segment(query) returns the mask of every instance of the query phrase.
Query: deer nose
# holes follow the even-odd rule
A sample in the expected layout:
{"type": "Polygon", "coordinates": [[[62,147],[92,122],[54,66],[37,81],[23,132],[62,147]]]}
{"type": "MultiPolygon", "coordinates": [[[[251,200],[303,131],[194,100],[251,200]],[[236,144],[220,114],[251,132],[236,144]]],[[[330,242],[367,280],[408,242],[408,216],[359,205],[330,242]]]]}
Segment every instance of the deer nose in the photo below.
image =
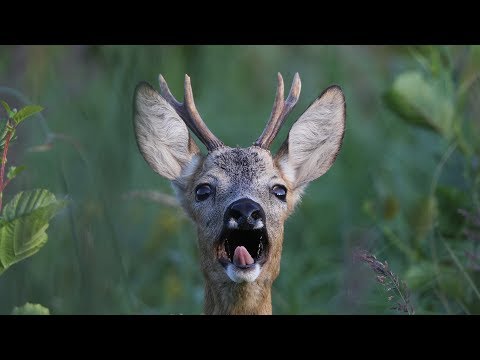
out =
{"type": "Polygon", "coordinates": [[[248,198],[242,198],[232,203],[227,209],[225,219],[227,223],[233,218],[237,223],[240,228],[252,228],[257,222],[257,220],[261,220],[265,223],[265,215],[263,210],[261,206],[256,202],[248,198]]]}

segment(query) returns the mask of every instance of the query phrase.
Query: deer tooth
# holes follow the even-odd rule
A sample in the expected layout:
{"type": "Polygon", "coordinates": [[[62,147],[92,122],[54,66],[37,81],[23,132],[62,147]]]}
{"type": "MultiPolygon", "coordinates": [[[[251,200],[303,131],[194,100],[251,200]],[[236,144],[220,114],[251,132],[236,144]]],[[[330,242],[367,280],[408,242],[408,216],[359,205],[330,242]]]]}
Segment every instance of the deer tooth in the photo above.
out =
{"type": "Polygon", "coordinates": [[[230,248],[228,240],[228,239],[229,238],[225,239],[225,250],[228,257],[230,258],[230,248]]]}
{"type": "Polygon", "coordinates": [[[257,253],[257,257],[259,257],[262,250],[263,250],[263,246],[262,242],[259,242],[257,253]]]}

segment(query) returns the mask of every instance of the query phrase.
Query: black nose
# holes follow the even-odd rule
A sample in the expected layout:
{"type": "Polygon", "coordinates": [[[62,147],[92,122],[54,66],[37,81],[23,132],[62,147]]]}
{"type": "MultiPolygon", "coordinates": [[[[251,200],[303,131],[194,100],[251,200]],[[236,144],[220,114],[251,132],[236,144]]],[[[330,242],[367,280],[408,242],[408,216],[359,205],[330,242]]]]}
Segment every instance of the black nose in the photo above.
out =
{"type": "Polygon", "coordinates": [[[227,223],[233,218],[238,223],[239,227],[244,228],[252,228],[259,219],[265,222],[265,216],[264,212],[262,208],[259,204],[252,200],[247,198],[242,198],[232,203],[228,208],[225,215],[225,222],[227,223]]]}

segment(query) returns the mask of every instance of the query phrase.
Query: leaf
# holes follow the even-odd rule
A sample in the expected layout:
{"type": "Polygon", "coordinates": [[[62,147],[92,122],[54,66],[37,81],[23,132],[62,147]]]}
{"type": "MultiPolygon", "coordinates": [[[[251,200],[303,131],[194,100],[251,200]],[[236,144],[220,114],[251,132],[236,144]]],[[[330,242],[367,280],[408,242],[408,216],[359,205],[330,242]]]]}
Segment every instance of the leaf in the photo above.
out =
{"type": "Polygon", "coordinates": [[[12,117],[15,122],[17,125],[19,124],[27,118],[43,110],[44,108],[40,106],[36,105],[28,105],[20,110],[12,117]]]}
{"type": "Polygon", "coordinates": [[[426,79],[419,71],[409,71],[401,74],[396,78],[391,88],[383,96],[384,100],[389,108],[407,122],[413,125],[420,126],[434,131],[441,134],[449,139],[453,136],[453,123],[455,114],[454,105],[454,96],[450,79],[445,77],[437,79],[430,78],[426,79]]]}
{"type": "Polygon", "coordinates": [[[3,149],[6,139],[9,129],[7,125],[8,120],[4,122],[0,123],[0,149],[3,149]]]}
{"type": "Polygon", "coordinates": [[[13,166],[10,167],[6,175],[7,177],[7,179],[11,180],[16,177],[19,173],[23,172],[26,168],[27,167],[22,165],[17,167],[13,166]]]}
{"type": "Polygon", "coordinates": [[[14,116],[16,112],[14,108],[14,111],[11,110],[9,106],[6,102],[2,100],[3,101],[0,101],[5,109],[7,113],[9,118],[13,117],[14,116]]]}
{"type": "Polygon", "coordinates": [[[0,273],[13,264],[26,258],[34,254],[46,243],[47,239],[46,229],[48,228],[49,220],[62,208],[66,205],[66,201],[58,201],[53,194],[46,190],[40,189],[22,192],[16,195],[10,202],[6,204],[3,210],[3,217],[0,223],[0,273]]]}
{"type": "Polygon", "coordinates": [[[12,315],[50,315],[50,313],[49,309],[39,304],[35,304],[29,303],[28,302],[22,306],[18,307],[14,307],[13,312],[12,310],[12,315]]]}
{"type": "Polygon", "coordinates": [[[2,100],[0,101],[7,112],[9,118],[10,118],[14,117],[17,112],[17,109],[15,109],[11,110],[7,103],[4,101],[2,100]]]}

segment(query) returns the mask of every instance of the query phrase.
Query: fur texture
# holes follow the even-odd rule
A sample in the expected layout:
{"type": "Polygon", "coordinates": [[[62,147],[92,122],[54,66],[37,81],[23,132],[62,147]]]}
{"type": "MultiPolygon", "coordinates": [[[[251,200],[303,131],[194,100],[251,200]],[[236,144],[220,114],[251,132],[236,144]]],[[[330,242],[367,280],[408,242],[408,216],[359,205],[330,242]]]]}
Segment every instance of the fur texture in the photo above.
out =
{"type": "Polygon", "coordinates": [[[140,84],[136,89],[134,119],[138,146],[145,159],[156,172],[171,180],[183,209],[196,224],[200,257],[200,267],[205,280],[205,314],[271,314],[271,286],[279,274],[285,221],[292,212],[307,184],[325,173],[333,163],[340,148],[345,127],[345,101],[341,89],[336,86],[328,88],[305,112],[293,126],[288,137],[275,157],[260,147],[239,148],[221,147],[205,155],[200,154],[185,125],[169,104],[147,84],[140,84]],[[252,281],[242,282],[232,281],[232,276],[218,260],[218,242],[222,231],[225,211],[234,201],[246,197],[258,203],[265,212],[265,225],[269,241],[268,260],[252,274],[252,281]],[[205,201],[196,201],[195,190],[199,184],[209,184],[213,192],[205,201]],[[273,195],[272,189],[276,184],[287,188],[286,202],[273,195]]]}
{"type": "Polygon", "coordinates": [[[162,176],[172,180],[177,179],[183,168],[190,162],[193,155],[198,152],[198,148],[192,147],[189,132],[183,121],[177,114],[173,108],[147,83],[140,83],[135,92],[135,107],[134,120],[135,132],[138,146],[142,154],[153,170],[162,176]]]}

